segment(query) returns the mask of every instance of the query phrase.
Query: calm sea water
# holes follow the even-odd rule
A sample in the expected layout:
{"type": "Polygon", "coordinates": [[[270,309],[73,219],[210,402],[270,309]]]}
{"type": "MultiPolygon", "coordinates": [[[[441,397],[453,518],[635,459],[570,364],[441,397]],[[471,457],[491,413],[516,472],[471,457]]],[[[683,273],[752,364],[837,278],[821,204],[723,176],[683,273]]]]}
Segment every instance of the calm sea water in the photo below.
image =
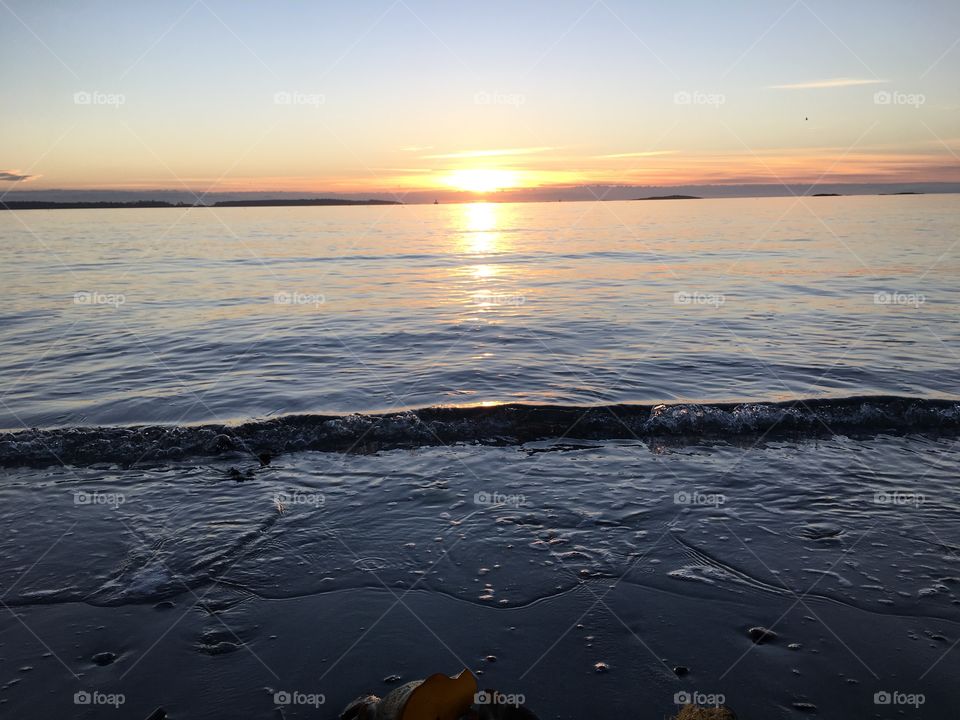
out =
{"type": "Polygon", "coordinates": [[[0,337],[1,427],[228,421],[311,411],[341,413],[503,402],[591,405],[619,402],[752,401],[873,394],[955,398],[960,377],[958,304],[960,197],[928,196],[373,207],[36,211],[0,214],[0,281],[6,289],[0,337]]]}
{"type": "Polygon", "coordinates": [[[813,709],[823,718],[880,717],[877,692],[923,698],[922,713],[946,717],[955,709],[960,637],[958,326],[958,196],[911,196],[663,202],[270,209],[65,211],[0,213],[0,272],[6,292],[0,339],[1,425],[0,494],[0,705],[17,717],[119,717],[113,706],[77,705],[77,691],[124,696],[123,717],[146,717],[160,706],[176,717],[334,717],[352,698],[437,672],[482,671],[483,686],[522,695],[542,719],[672,716],[685,693],[724,697],[740,716],[789,719],[813,709]],[[278,704],[279,690],[324,695],[325,707],[278,704]],[[452,408],[375,418],[347,414],[442,405],[452,408]],[[778,638],[755,646],[747,630],[770,627],[778,638]],[[778,424],[812,433],[768,434],[778,424]],[[799,407],[762,405],[800,399],[799,407]],[[751,401],[734,409],[710,403],[751,401]]]}

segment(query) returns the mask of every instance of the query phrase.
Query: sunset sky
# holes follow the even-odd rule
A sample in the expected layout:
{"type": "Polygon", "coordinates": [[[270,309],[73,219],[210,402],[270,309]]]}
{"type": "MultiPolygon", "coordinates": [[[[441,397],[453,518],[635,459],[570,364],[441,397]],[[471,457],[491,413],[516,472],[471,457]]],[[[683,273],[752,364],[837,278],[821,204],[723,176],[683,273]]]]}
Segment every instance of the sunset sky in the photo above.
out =
{"type": "Polygon", "coordinates": [[[0,0],[0,92],[4,108],[0,141],[0,190],[54,188],[241,190],[360,192],[447,189],[487,192],[501,188],[585,184],[674,185],[708,183],[960,181],[960,4],[953,0],[851,2],[789,1],[656,3],[601,0],[469,3],[410,0],[329,3],[198,0],[130,3],[38,0],[0,0]]]}

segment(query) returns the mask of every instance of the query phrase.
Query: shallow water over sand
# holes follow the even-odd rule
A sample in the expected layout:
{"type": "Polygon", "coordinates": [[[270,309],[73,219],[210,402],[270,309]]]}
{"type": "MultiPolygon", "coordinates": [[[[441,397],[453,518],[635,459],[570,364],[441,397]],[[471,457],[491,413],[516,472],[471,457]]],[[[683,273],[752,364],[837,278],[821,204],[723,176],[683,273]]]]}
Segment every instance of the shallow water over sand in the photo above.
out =
{"type": "MultiPolygon", "coordinates": [[[[333,711],[366,690],[387,691],[380,678],[396,673],[409,679],[465,666],[488,672],[505,692],[522,692],[543,717],[582,717],[587,708],[624,713],[636,702],[670,713],[675,692],[723,693],[745,716],[791,717],[794,701],[815,703],[823,717],[873,717],[873,693],[884,688],[926,693],[926,709],[950,707],[960,656],[948,651],[960,637],[960,560],[956,540],[958,444],[955,439],[880,436],[859,440],[839,437],[794,443],[765,441],[753,449],[722,443],[667,445],[629,441],[529,443],[510,447],[452,446],[352,455],[295,452],[263,466],[242,454],[201,464],[183,462],[130,469],[99,467],[10,470],[1,492],[4,601],[36,628],[61,612],[79,625],[82,650],[57,651],[80,679],[64,681],[63,688],[99,683],[124,690],[146,713],[161,704],[206,717],[251,703],[267,717],[272,706],[266,687],[326,693],[333,711]],[[186,694],[186,676],[199,672],[239,673],[252,695],[219,693],[216,706],[186,694]],[[754,624],[769,627],[780,635],[774,643],[754,647],[746,633],[754,624]],[[121,656],[109,669],[86,667],[94,648],[121,656]],[[556,678],[565,677],[590,701],[566,698],[556,678]],[[141,617],[135,634],[120,634],[121,617],[141,617]],[[161,678],[149,677],[160,657],[176,666],[161,678]],[[102,606],[115,609],[105,630],[96,619],[102,606]],[[613,669],[599,677],[591,667],[602,660],[613,669]],[[179,618],[185,623],[168,639],[159,639],[179,618]],[[675,677],[674,665],[691,667],[690,676],[675,677]],[[36,549],[62,539],[38,561],[36,549]]],[[[8,616],[5,652],[38,669],[1,693],[14,710],[32,702],[33,683],[64,670],[8,616]]],[[[54,625],[44,642],[62,646],[64,625],[54,625]]],[[[69,700],[66,690],[45,700],[54,708],[69,700]]],[[[286,717],[313,717],[303,708],[286,708],[286,717]]],[[[8,661],[4,682],[19,677],[8,661]]]]}

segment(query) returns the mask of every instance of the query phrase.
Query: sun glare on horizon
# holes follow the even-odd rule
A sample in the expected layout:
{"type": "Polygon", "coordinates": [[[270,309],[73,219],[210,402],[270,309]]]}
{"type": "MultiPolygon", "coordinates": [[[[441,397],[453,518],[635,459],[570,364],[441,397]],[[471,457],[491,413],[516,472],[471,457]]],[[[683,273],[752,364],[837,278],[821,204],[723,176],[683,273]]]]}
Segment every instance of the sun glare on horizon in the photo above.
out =
{"type": "Polygon", "coordinates": [[[445,184],[458,190],[477,193],[486,193],[516,187],[521,184],[520,173],[514,170],[490,168],[457,169],[444,178],[445,184]]]}

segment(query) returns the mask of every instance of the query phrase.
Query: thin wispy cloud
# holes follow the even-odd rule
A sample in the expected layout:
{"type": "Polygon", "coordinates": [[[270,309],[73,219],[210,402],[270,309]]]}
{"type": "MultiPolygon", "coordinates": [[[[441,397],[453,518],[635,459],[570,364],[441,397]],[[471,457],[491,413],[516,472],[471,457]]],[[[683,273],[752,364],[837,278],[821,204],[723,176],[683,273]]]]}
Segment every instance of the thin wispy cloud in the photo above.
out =
{"type": "Polygon", "coordinates": [[[7,171],[0,171],[0,181],[15,182],[27,181],[33,179],[38,176],[25,174],[21,174],[19,170],[11,170],[7,171]]]}
{"type": "Polygon", "coordinates": [[[516,148],[464,151],[445,154],[425,155],[422,159],[465,159],[470,158],[493,157],[526,155],[542,153],[558,149],[553,147],[529,147],[525,148],[516,148]]]}
{"type": "Polygon", "coordinates": [[[660,151],[644,151],[621,153],[593,156],[596,158],[601,159],[632,158],[641,157],[651,157],[674,154],[678,151],[672,150],[662,150],[660,151]]]}
{"type": "Polygon", "coordinates": [[[425,174],[435,172],[433,168],[400,167],[399,167],[374,167],[370,169],[376,172],[381,173],[423,173],[425,174]]]}
{"type": "Polygon", "coordinates": [[[769,89],[812,89],[835,88],[849,87],[865,85],[882,84],[888,81],[880,79],[858,78],[841,77],[835,78],[802,82],[769,86],[769,89]]]}

